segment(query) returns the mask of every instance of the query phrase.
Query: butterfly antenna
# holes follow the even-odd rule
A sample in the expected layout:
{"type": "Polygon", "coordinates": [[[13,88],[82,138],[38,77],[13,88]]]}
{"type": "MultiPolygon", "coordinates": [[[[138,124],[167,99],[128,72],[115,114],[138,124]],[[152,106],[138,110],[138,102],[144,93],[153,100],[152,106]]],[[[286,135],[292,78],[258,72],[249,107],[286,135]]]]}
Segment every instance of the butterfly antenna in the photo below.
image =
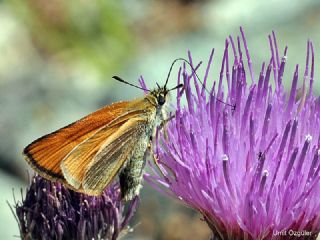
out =
{"type": "Polygon", "coordinates": [[[278,135],[278,133],[276,133],[265,150],[264,152],[260,151],[258,156],[259,156],[260,159],[263,155],[264,157],[268,151],[271,147],[275,141],[278,135]]]}
{"type": "MultiPolygon", "coordinates": [[[[167,78],[165,84],[164,88],[166,88],[166,86],[170,77],[171,72],[175,63],[178,61],[183,61],[187,63],[190,67],[192,70],[192,74],[195,74],[196,77],[201,84],[209,95],[211,95],[211,94],[207,89],[204,84],[200,79],[196,72],[196,71],[193,67],[189,61],[183,58],[178,58],[173,61],[169,70],[167,78]]],[[[212,96],[218,101],[226,105],[231,107],[233,112],[236,108],[236,104],[229,104],[217,98],[213,95],[212,96]]],[[[181,84],[174,88],[175,89],[181,87],[182,87],[181,84]]],[[[172,88],[171,90],[173,90],[172,88]]]]}
{"type": "Polygon", "coordinates": [[[150,92],[150,90],[137,86],[124,80],[117,76],[113,76],[112,78],[118,81],[134,87],[142,90],[150,92]]]}
{"type": "Polygon", "coordinates": [[[167,91],[171,91],[182,87],[184,86],[182,83],[178,85],[177,86],[170,89],[167,91]]]}

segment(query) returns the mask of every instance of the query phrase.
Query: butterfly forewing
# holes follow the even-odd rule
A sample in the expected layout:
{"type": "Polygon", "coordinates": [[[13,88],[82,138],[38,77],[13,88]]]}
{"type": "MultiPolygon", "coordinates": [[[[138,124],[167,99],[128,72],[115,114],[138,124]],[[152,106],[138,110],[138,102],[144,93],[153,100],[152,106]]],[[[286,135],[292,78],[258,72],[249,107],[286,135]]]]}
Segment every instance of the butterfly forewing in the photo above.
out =
{"type": "Polygon", "coordinates": [[[60,167],[61,161],[79,144],[89,138],[101,128],[109,123],[119,116],[122,115],[130,109],[132,102],[118,102],[105,107],[69,125],[54,132],[37,139],[26,147],[23,152],[26,157],[27,162],[41,175],[52,180],[57,180],[64,181],[64,177],[60,167]]]}
{"type": "Polygon", "coordinates": [[[23,150],[27,161],[34,169],[38,173],[47,179],[60,181],[66,186],[76,191],[92,195],[98,195],[102,193],[105,188],[126,165],[126,161],[132,158],[132,154],[139,157],[145,152],[145,147],[150,138],[154,126],[157,113],[157,105],[154,94],[155,93],[151,93],[142,98],[128,102],[119,102],[105,107],[67,126],[34,141],[23,150]],[[135,152],[137,148],[139,152],[135,152]]]}

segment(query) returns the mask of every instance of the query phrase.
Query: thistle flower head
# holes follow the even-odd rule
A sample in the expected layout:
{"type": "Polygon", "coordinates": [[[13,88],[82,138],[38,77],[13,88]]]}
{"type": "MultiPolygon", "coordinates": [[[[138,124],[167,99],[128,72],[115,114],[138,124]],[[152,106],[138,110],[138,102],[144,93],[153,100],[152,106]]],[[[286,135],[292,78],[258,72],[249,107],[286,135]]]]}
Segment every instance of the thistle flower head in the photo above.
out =
{"type": "Polygon", "coordinates": [[[117,183],[106,189],[104,193],[98,197],[94,197],[72,191],[60,184],[51,182],[39,176],[34,176],[24,199],[20,202],[16,203],[15,210],[15,214],[19,224],[21,239],[106,239],[114,240],[123,235],[130,230],[128,224],[138,204],[138,197],[130,202],[127,211],[124,211],[124,206],[120,199],[120,189],[117,183]]]}
{"type": "MultiPolygon", "coordinates": [[[[187,205],[199,211],[211,229],[215,239],[251,239],[255,240],[276,239],[287,239],[299,235],[306,239],[315,239],[320,230],[320,163],[319,159],[320,149],[320,98],[314,96],[312,90],[314,74],[314,54],[312,42],[308,41],[306,63],[303,75],[297,64],[293,77],[290,91],[286,92],[283,85],[283,79],[287,56],[287,47],[280,53],[274,33],[268,37],[272,56],[262,66],[258,79],[254,73],[251,60],[243,30],[239,29],[241,34],[235,41],[231,36],[226,40],[222,65],[218,82],[214,82],[213,86],[208,86],[209,71],[212,64],[214,52],[212,50],[201,86],[194,73],[188,74],[185,65],[181,67],[178,76],[178,83],[184,82],[185,92],[178,90],[176,116],[166,127],[167,134],[159,134],[156,149],[159,169],[154,168],[154,173],[146,176],[147,181],[160,190],[178,199],[187,205]],[[184,92],[188,104],[180,104],[184,92]],[[297,89],[299,79],[303,80],[301,91],[297,89]],[[212,92],[208,97],[205,88],[212,92]],[[225,83],[227,91],[222,88],[225,83]],[[222,99],[230,105],[222,103],[222,99]],[[235,105],[235,109],[229,106],[235,105]]],[[[189,52],[189,60],[195,70],[201,65],[195,65],[189,52]]]]}

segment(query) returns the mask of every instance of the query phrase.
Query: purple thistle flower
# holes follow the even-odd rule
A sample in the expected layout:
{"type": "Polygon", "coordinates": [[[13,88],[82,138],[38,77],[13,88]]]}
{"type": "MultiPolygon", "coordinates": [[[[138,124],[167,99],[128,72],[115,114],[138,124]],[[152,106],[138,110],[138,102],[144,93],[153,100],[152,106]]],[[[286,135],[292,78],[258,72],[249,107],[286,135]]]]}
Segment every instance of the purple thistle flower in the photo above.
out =
{"type": "Polygon", "coordinates": [[[88,239],[106,239],[114,240],[127,233],[131,230],[128,224],[136,209],[139,199],[137,197],[129,203],[127,211],[124,210],[124,206],[120,199],[121,199],[120,187],[116,183],[108,187],[102,195],[98,197],[89,196],[69,190],[59,183],[50,182],[39,176],[34,176],[24,199],[20,202],[15,202],[15,216],[18,222],[20,230],[21,239],[79,239],[83,240],[88,239]]]}
{"type": "MultiPolygon", "coordinates": [[[[205,88],[199,82],[194,74],[187,74],[185,63],[180,69],[177,83],[184,82],[187,106],[181,104],[183,91],[178,90],[175,118],[167,126],[167,138],[159,133],[156,150],[159,169],[153,167],[154,173],[146,176],[146,180],[159,190],[172,196],[200,212],[212,231],[214,239],[250,239],[255,240],[278,239],[291,239],[300,235],[300,239],[315,239],[320,230],[320,160],[320,98],[313,95],[314,61],[313,43],[308,40],[306,63],[303,75],[299,74],[298,64],[294,73],[290,93],[286,92],[282,83],[287,55],[287,46],[281,59],[274,32],[269,37],[272,58],[263,63],[259,77],[255,79],[246,40],[242,28],[235,42],[231,36],[226,41],[222,65],[217,88],[215,81],[211,90],[207,83],[210,68],[212,64],[214,51],[212,51],[207,66],[203,82],[212,94],[208,97],[205,93],[205,88]],[[303,82],[300,94],[297,88],[299,76],[303,76],[303,82]],[[227,93],[223,89],[223,80],[226,81],[227,93]],[[218,100],[224,99],[230,106],[218,100]],[[236,105],[234,112],[230,105],[236,105]],[[243,61],[247,57],[247,64],[243,61]],[[233,56],[231,61],[229,55],[233,56]]],[[[192,65],[193,61],[189,52],[189,60],[192,65]]]]}

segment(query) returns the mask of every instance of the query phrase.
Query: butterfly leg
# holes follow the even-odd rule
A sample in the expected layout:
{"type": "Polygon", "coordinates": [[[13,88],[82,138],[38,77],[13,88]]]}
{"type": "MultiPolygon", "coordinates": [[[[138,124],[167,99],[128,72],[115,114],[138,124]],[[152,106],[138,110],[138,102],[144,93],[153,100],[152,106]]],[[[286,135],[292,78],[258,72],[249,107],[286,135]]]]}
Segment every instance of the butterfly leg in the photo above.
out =
{"type": "Polygon", "coordinates": [[[175,173],[168,165],[163,162],[160,163],[160,160],[158,155],[154,153],[152,146],[152,143],[151,140],[148,146],[150,148],[149,153],[153,161],[159,172],[162,176],[165,179],[169,182],[170,182],[167,176],[168,176],[168,173],[176,179],[177,179],[177,177],[175,173]],[[161,167],[160,165],[161,163],[161,167]]]}
{"type": "Polygon", "coordinates": [[[164,119],[160,125],[160,129],[164,128],[166,124],[170,121],[175,118],[175,115],[170,116],[168,119],[164,119]]]}
{"type": "Polygon", "coordinates": [[[166,124],[174,118],[175,118],[175,115],[170,116],[168,119],[164,119],[160,125],[159,130],[163,129],[164,131],[164,137],[167,141],[168,138],[168,135],[166,127],[166,124]]]}

